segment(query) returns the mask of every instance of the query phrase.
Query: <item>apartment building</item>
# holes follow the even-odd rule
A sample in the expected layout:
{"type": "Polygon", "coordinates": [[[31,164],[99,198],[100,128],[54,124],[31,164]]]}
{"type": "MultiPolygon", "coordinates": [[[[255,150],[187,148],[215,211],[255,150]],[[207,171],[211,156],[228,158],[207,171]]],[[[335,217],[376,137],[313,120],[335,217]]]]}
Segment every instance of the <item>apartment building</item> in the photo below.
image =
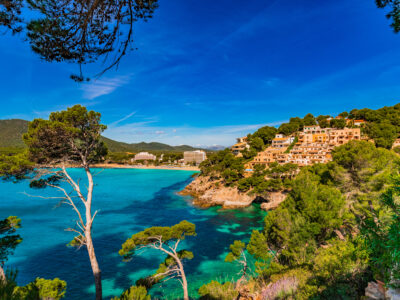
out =
{"type": "Polygon", "coordinates": [[[287,137],[281,134],[277,134],[273,140],[272,141],[271,147],[274,148],[286,148],[292,144],[295,138],[293,137],[287,137]]]}
{"type": "Polygon", "coordinates": [[[251,163],[252,165],[257,164],[269,164],[273,162],[276,162],[279,155],[283,154],[286,150],[288,148],[277,148],[269,147],[263,151],[258,153],[251,163]]]}
{"type": "Polygon", "coordinates": [[[185,151],[184,154],[183,162],[186,164],[190,164],[194,163],[197,165],[198,165],[202,162],[207,159],[205,151],[200,150],[196,150],[194,151],[185,151]]]}
{"type": "Polygon", "coordinates": [[[298,133],[298,141],[294,147],[288,152],[286,153],[287,147],[293,142],[294,138],[289,138],[281,136],[276,136],[271,146],[264,151],[257,154],[251,164],[268,164],[273,162],[277,162],[280,164],[292,163],[297,164],[300,166],[305,166],[317,163],[326,163],[332,160],[331,152],[334,147],[342,145],[352,140],[361,140],[361,135],[360,128],[346,128],[342,129],[326,128],[321,128],[317,125],[305,126],[302,132],[298,133]]]}
{"type": "Polygon", "coordinates": [[[152,160],[150,161],[156,160],[156,156],[150,153],[146,152],[141,152],[137,154],[136,154],[134,158],[134,161],[143,160],[149,161],[152,160]]]}

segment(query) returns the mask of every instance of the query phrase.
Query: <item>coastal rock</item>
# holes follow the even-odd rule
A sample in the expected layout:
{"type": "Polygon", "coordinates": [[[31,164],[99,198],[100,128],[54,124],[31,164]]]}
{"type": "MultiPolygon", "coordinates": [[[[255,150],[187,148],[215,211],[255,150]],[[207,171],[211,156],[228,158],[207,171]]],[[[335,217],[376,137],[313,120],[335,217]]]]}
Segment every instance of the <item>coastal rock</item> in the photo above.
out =
{"type": "Polygon", "coordinates": [[[250,206],[255,201],[261,204],[261,209],[270,210],[276,208],[285,199],[286,194],[281,192],[269,193],[266,198],[253,195],[251,196],[246,193],[241,192],[235,187],[228,187],[224,186],[221,180],[215,180],[207,176],[199,176],[184,189],[184,190],[179,193],[182,195],[189,195],[194,197],[194,204],[201,207],[221,206],[227,209],[237,208],[250,206]]]}
{"type": "Polygon", "coordinates": [[[365,290],[365,295],[366,299],[371,300],[385,300],[385,291],[378,283],[374,282],[369,282],[368,285],[365,290]]]}
{"type": "Polygon", "coordinates": [[[268,201],[260,204],[262,209],[267,211],[275,209],[286,199],[287,194],[283,192],[270,192],[266,200],[268,201]]]}

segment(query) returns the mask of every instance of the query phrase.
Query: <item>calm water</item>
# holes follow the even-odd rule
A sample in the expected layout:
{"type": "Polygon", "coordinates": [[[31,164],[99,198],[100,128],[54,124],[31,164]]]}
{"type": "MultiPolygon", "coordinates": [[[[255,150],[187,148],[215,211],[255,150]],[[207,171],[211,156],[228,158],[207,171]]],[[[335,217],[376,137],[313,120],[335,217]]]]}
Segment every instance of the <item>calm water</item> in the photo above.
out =
{"type": "MultiPolygon", "coordinates": [[[[150,226],[168,226],[173,225],[185,219],[196,224],[197,236],[189,238],[182,246],[194,252],[194,259],[185,264],[191,296],[196,299],[198,287],[213,279],[230,279],[236,276],[239,266],[223,262],[229,246],[236,239],[248,240],[252,229],[260,229],[265,213],[255,206],[240,210],[223,211],[218,208],[200,209],[192,206],[190,198],[177,195],[176,192],[182,189],[192,180],[190,171],[160,170],[106,169],[95,177],[94,209],[100,210],[94,221],[94,241],[97,257],[102,270],[104,295],[105,299],[118,295],[135,282],[138,278],[152,274],[164,258],[153,252],[146,252],[126,264],[117,253],[122,243],[133,234],[150,226]]],[[[24,192],[34,195],[57,195],[53,190],[31,190],[27,181],[18,183],[0,181],[0,219],[14,214],[21,218],[23,227],[20,231],[23,241],[9,261],[8,266],[18,269],[18,284],[26,284],[37,277],[50,278],[58,277],[67,281],[67,299],[92,299],[94,294],[94,285],[86,249],[77,250],[65,246],[74,237],[63,229],[74,225],[75,214],[68,206],[57,206],[57,201],[28,197],[24,192]]],[[[155,298],[166,299],[175,299],[181,297],[181,289],[177,282],[171,280],[162,285],[152,289],[151,293],[155,298]]],[[[84,177],[80,170],[69,170],[75,178],[84,177]]]]}

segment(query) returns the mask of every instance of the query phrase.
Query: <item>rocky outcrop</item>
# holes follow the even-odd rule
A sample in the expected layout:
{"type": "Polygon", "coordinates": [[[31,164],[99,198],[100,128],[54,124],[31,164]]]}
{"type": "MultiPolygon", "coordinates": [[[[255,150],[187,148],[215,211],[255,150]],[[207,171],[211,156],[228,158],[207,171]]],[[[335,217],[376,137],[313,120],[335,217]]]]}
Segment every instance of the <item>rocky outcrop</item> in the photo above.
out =
{"type": "Polygon", "coordinates": [[[194,197],[193,203],[198,206],[202,207],[221,206],[226,209],[231,208],[235,208],[246,207],[250,205],[255,201],[261,203],[261,208],[268,210],[274,209],[284,200],[286,195],[280,192],[272,193],[262,197],[241,192],[235,187],[227,187],[219,180],[215,180],[207,176],[197,176],[194,181],[189,184],[184,190],[179,193],[182,195],[189,195],[194,197]]]}
{"type": "Polygon", "coordinates": [[[368,300],[400,300],[400,290],[391,288],[385,288],[385,286],[383,282],[377,281],[379,282],[369,282],[368,285],[365,290],[365,298],[368,300]]]}
{"type": "Polygon", "coordinates": [[[266,211],[276,209],[286,198],[287,194],[283,192],[270,192],[267,197],[266,202],[261,203],[261,208],[266,211]]]}

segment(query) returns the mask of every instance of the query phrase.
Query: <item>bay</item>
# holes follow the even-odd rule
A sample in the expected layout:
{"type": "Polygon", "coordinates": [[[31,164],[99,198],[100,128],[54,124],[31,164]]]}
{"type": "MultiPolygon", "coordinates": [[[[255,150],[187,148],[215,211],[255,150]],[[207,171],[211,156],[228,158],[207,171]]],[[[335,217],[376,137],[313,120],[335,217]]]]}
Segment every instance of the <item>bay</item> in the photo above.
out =
{"type": "MultiPolygon", "coordinates": [[[[197,236],[189,238],[180,247],[194,252],[194,259],[185,263],[185,272],[187,273],[191,298],[196,298],[198,287],[212,280],[231,280],[236,277],[239,270],[239,265],[224,262],[224,258],[229,250],[229,245],[235,240],[248,240],[253,229],[261,229],[265,213],[256,205],[244,209],[222,210],[218,207],[203,209],[194,207],[190,197],[184,197],[176,194],[192,181],[193,171],[169,170],[113,169],[98,170],[94,168],[96,186],[94,192],[93,211],[100,210],[94,221],[93,231],[95,250],[102,271],[104,300],[119,295],[122,291],[135,284],[136,279],[153,274],[164,257],[158,253],[149,251],[137,256],[130,262],[123,262],[118,253],[122,243],[133,234],[151,226],[171,226],[183,220],[188,220],[196,225],[197,236]]],[[[29,188],[29,181],[15,183],[0,180],[0,219],[14,214],[22,219],[22,227],[20,231],[23,241],[8,261],[7,266],[18,270],[18,285],[24,285],[38,277],[49,279],[56,277],[67,281],[67,300],[92,299],[94,295],[94,284],[86,249],[76,249],[65,246],[74,236],[64,228],[73,226],[76,218],[74,213],[70,207],[58,204],[56,200],[31,197],[40,195],[51,196],[59,195],[53,190],[37,190],[29,188]]],[[[153,298],[164,299],[178,299],[182,293],[178,281],[171,280],[153,288],[151,292],[153,298]]],[[[82,178],[81,185],[84,186],[85,175],[78,169],[69,169],[74,178],[82,178]]]]}

